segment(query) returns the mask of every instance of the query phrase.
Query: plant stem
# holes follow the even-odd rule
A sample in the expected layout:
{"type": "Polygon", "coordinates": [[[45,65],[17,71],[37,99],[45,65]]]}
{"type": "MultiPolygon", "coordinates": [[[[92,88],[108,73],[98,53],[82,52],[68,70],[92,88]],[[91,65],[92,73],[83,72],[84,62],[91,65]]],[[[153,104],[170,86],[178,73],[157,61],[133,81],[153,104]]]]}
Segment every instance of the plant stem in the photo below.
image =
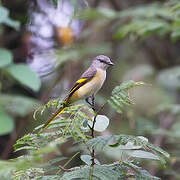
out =
{"type": "MultiPolygon", "coordinates": [[[[60,166],[60,168],[57,172],[56,174],[58,174],[62,171],[61,170],[69,171],[68,170],[69,169],[65,169],[65,168],[72,160],[73,159],[81,152],[78,152],[74,154],[64,165],[65,166],[60,166]]],[[[70,171],[71,171],[73,170],[69,170],[70,171]]]]}
{"type": "Polygon", "coordinates": [[[95,167],[91,165],[90,168],[89,176],[88,180],[92,180],[93,174],[93,167],[95,167]]]}
{"type": "MultiPolygon", "coordinates": [[[[93,171],[95,163],[95,151],[93,147],[92,146],[91,155],[91,162],[92,162],[90,167],[89,178],[88,180],[92,180],[93,175],[93,171]]],[[[94,133],[94,129],[96,121],[97,116],[98,114],[103,108],[107,102],[107,100],[98,110],[95,115],[94,118],[92,127],[90,127],[91,131],[91,135],[92,139],[95,137],[94,133]]]]}

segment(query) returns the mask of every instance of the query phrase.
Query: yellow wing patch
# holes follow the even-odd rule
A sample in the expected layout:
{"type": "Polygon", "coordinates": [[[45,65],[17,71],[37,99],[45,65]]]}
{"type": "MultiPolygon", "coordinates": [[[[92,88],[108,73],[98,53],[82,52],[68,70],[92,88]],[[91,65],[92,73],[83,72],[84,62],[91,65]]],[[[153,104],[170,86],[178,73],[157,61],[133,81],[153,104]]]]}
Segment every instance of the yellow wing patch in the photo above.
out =
{"type": "Polygon", "coordinates": [[[70,92],[70,93],[74,91],[80,83],[84,82],[84,81],[88,79],[82,78],[81,80],[80,78],[77,82],[76,80],[76,85],[74,87],[70,92]]]}
{"type": "Polygon", "coordinates": [[[85,81],[87,79],[84,78],[83,79],[79,79],[79,80],[75,82],[77,83],[81,83],[85,81]]]}

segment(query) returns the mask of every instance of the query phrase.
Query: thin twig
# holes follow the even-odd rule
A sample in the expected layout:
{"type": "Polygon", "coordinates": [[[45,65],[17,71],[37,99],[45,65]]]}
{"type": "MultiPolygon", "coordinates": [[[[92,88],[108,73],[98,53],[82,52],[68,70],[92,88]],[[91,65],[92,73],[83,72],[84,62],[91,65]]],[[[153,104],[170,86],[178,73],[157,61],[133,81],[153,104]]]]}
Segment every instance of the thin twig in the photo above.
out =
{"type": "MultiPolygon", "coordinates": [[[[91,128],[91,137],[94,138],[95,137],[94,134],[94,129],[96,121],[96,119],[98,114],[103,108],[107,102],[107,100],[99,109],[96,113],[94,117],[93,124],[91,128]]],[[[91,152],[91,156],[92,160],[91,158],[92,163],[91,166],[94,166],[95,164],[94,160],[95,156],[95,153],[93,147],[91,152]]]]}
{"type": "Polygon", "coordinates": [[[59,167],[62,171],[67,172],[75,171],[75,170],[79,169],[79,167],[75,167],[73,168],[67,169],[60,165],[59,166],[59,167]]]}
{"type": "Polygon", "coordinates": [[[76,168],[67,169],[65,168],[72,160],[73,159],[81,152],[78,152],[74,154],[64,165],[65,166],[60,166],[59,164],[60,171],[59,169],[56,174],[58,174],[62,171],[60,170],[64,171],[70,171],[68,172],[75,170],[76,168]]]}
{"type": "MultiPolygon", "coordinates": [[[[91,165],[89,175],[89,180],[92,180],[94,166],[95,164],[95,152],[94,148],[92,148],[91,153],[91,165]]],[[[96,121],[97,116],[99,113],[107,103],[109,101],[106,101],[98,110],[95,115],[93,120],[93,124],[91,128],[90,126],[91,131],[91,135],[92,139],[95,137],[94,133],[94,129],[96,121]]]]}

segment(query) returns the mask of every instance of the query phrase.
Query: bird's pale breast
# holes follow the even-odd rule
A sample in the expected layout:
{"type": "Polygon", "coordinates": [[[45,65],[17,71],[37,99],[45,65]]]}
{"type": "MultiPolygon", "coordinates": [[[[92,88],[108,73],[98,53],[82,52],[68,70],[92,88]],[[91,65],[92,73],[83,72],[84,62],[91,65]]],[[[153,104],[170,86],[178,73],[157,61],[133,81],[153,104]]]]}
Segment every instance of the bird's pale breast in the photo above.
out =
{"type": "Polygon", "coordinates": [[[106,70],[103,70],[99,68],[97,68],[97,71],[93,78],[88,82],[80,88],[77,90],[76,95],[77,97],[78,95],[78,99],[86,98],[87,97],[93,94],[96,94],[102,86],[106,78],[106,70]]]}

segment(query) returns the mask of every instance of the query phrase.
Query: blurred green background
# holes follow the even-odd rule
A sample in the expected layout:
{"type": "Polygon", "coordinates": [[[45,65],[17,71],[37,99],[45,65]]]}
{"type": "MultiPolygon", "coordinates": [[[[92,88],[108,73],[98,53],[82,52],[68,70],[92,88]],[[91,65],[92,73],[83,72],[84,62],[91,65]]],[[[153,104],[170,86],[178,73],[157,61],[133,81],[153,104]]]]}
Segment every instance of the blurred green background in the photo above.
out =
{"type": "Polygon", "coordinates": [[[93,57],[100,54],[106,55],[110,57],[116,66],[108,70],[107,80],[97,96],[96,101],[97,106],[100,106],[110,95],[113,88],[117,85],[126,80],[143,81],[148,84],[143,87],[134,89],[130,94],[135,103],[134,105],[126,109],[122,114],[118,114],[111,108],[106,106],[102,114],[106,115],[112,120],[108,129],[103,134],[115,134],[120,133],[146,136],[154,144],[161,147],[171,154],[171,158],[166,168],[150,163],[144,162],[147,170],[152,174],[167,180],[171,180],[180,179],[180,114],[180,43],[179,39],[180,35],[180,2],[177,0],[169,0],[165,1],[157,0],[100,0],[61,0],[57,1],[35,0],[30,1],[22,0],[1,0],[0,3],[0,159],[9,159],[21,155],[13,152],[13,145],[17,139],[26,133],[31,132],[35,126],[39,125],[47,120],[47,116],[37,120],[33,120],[33,112],[42,104],[47,103],[50,99],[59,98],[64,98],[73,83],[90,64],[93,57]]]}

